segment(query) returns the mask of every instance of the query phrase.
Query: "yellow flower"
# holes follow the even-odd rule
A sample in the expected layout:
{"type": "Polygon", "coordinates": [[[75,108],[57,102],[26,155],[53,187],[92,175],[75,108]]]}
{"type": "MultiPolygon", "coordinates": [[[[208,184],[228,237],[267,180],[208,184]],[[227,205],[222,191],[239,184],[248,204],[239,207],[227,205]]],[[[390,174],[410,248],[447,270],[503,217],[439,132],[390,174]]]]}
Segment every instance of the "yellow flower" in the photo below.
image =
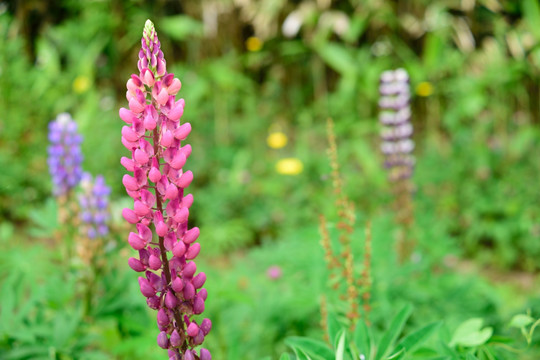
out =
{"type": "Polygon", "coordinates": [[[256,52],[262,49],[263,42],[257,37],[252,36],[247,39],[245,43],[246,44],[246,48],[251,52],[256,52]]]}
{"type": "Polygon", "coordinates": [[[76,93],[81,94],[87,91],[90,86],[90,80],[87,76],[81,75],[77,77],[76,77],[72,85],[73,89],[76,93]]]}
{"type": "Polygon", "coordinates": [[[433,94],[433,85],[429,82],[425,81],[420,83],[419,83],[416,88],[416,94],[422,97],[427,97],[433,94]]]}
{"type": "Polygon", "coordinates": [[[276,164],[276,170],[279,174],[286,175],[297,175],[301,173],[303,169],[303,163],[297,158],[284,158],[279,160],[276,164]]]}
{"type": "Polygon", "coordinates": [[[286,135],[282,132],[277,131],[279,132],[273,132],[268,135],[267,139],[267,143],[269,147],[275,149],[279,149],[285,147],[288,141],[288,139],[286,135]]]}

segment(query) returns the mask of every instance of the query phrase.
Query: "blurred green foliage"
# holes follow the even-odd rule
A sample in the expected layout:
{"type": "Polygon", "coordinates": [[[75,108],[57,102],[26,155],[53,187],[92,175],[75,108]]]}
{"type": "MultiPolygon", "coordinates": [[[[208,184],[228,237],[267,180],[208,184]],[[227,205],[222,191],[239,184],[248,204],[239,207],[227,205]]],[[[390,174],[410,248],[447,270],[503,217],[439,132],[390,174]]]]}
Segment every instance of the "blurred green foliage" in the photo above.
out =
{"type": "Polygon", "coordinates": [[[3,3],[0,16],[2,76],[0,80],[2,118],[0,140],[0,214],[9,221],[25,222],[32,207],[50,195],[45,148],[47,123],[62,111],[70,111],[77,120],[84,135],[85,169],[104,173],[118,198],[123,196],[120,181],[123,169],[116,164],[125,151],[118,140],[121,124],[115,112],[125,103],[122,97],[125,81],[134,70],[140,29],[146,17],[155,20],[170,69],[180,76],[187,105],[185,120],[193,123],[193,155],[190,165],[197,177],[193,188],[200,206],[194,208],[194,216],[215,253],[237,249],[279,237],[280,229],[308,222],[327,205],[322,191],[329,169],[325,158],[324,121],[329,116],[334,117],[349,195],[363,213],[371,214],[385,204],[386,186],[377,149],[377,78],[384,69],[402,66],[410,72],[416,96],[413,102],[418,162],[417,182],[419,208],[437,207],[440,220],[449,219],[447,231],[465,252],[495,266],[533,270],[539,265],[534,260],[540,253],[537,190],[530,182],[539,169],[538,149],[540,37],[536,26],[540,11],[536,1],[507,2],[483,1],[414,1],[403,3],[372,1],[306,1],[299,3],[267,0],[258,2],[208,1],[161,2],[123,1],[3,3]],[[304,163],[304,172],[288,178],[275,172],[274,164],[283,157],[296,157],[304,163]],[[268,148],[264,141],[271,131],[282,131],[290,138],[286,147],[278,150],[268,148]],[[422,204],[422,192],[428,192],[430,204],[422,204]],[[300,210],[289,212],[282,205],[300,210]]]}
{"type": "MultiPolygon", "coordinates": [[[[540,189],[536,180],[540,171],[540,7],[536,1],[456,0],[426,1],[335,0],[75,1],[30,0],[0,2],[0,239],[3,250],[0,260],[0,357],[8,359],[55,359],[160,358],[155,349],[154,315],[145,309],[133,274],[128,272],[124,229],[115,234],[120,245],[110,254],[111,270],[102,279],[101,301],[90,319],[81,319],[75,272],[49,241],[55,226],[46,158],[47,123],[66,110],[76,119],[83,134],[84,170],[103,174],[112,187],[115,213],[126,203],[119,158],[127,153],[120,142],[118,108],[125,105],[125,82],[135,70],[142,27],[148,17],[155,23],[169,67],[183,82],[181,93],[187,105],[183,119],[194,126],[189,139],[194,151],[186,165],[194,172],[192,224],[200,227],[209,289],[208,315],[215,323],[207,342],[217,359],[256,359],[286,352],[285,337],[295,335],[321,338],[318,298],[325,290],[326,273],[316,230],[317,214],[333,212],[326,147],[325,118],[334,118],[346,191],[362,221],[374,219],[374,280],[373,327],[381,332],[399,307],[411,301],[416,307],[404,334],[445,317],[441,332],[449,334],[468,318],[481,317],[498,332],[513,314],[540,303],[538,293],[523,295],[514,303],[515,288],[495,288],[479,278],[452,272],[463,264],[452,265],[449,256],[464,255],[491,269],[537,271],[540,267],[540,189]],[[390,220],[388,187],[378,151],[377,92],[379,74],[385,69],[405,67],[411,75],[417,163],[415,177],[416,236],[419,244],[418,262],[397,270],[391,252],[395,227],[390,220]],[[304,170],[296,175],[281,175],[274,166],[281,158],[300,159],[304,170]],[[267,146],[267,135],[277,131],[287,134],[287,145],[278,149],[267,146]],[[276,263],[286,274],[276,282],[265,277],[265,270],[276,263]]],[[[360,240],[354,252],[363,253],[360,240]]]]}

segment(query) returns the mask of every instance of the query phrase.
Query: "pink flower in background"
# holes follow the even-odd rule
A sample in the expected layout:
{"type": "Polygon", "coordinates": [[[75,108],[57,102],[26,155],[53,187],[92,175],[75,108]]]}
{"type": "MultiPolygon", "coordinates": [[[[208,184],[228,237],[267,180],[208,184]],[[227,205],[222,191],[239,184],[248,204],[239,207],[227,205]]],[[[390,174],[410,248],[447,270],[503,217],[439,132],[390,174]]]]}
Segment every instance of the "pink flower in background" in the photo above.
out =
{"type": "Polygon", "coordinates": [[[131,152],[131,157],[122,157],[121,163],[131,175],[125,174],[122,180],[128,194],[134,199],[133,209],[127,207],[122,213],[127,222],[135,225],[135,231],[129,234],[128,241],[132,248],[138,251],[138,257],[131,257],[128,262],[130,267],[141,274],[138,280],[142,294],[146,297],[148,306],[157,311],[157,324],[160,331],[156,340],[160,347],[168,350],[170,360],[192,359],[211,360],[211,355],[207,349],[194,350],[202,343],[211,328],[211,321],[207,318],[198,323],[192,317],[204,311],[207,292],[203,287],[207,276],[202,272],[197,273],[197,267],[194,261],[202,247],[197,241],[200,230],[196,227],[188,228],[189,209],[193,202],[193,196],[184,192],[193,180],[193,173],[183,168],[191,152],[191,145],[182,143],[191,132],[191,124],[181,122],[185,104],[184,99],[174,99],[181,87],[181,81],[166,71],[166,64],[153,23],[147,19],[144,30],[138,64],[139,75],[133,74],[127,83],[127,97],[129,108],[120,108],[119,116],[127,125],[122,128],[122,143],[131,152]]]}
{"type": "Polygon", "coordinates": [[[275,265],[273,265],[268,268],[266,273],[269,278],[273,280],[277,280],[277,279],[281,278],[282,274],[282,270],[279,266],[275,265]]]}

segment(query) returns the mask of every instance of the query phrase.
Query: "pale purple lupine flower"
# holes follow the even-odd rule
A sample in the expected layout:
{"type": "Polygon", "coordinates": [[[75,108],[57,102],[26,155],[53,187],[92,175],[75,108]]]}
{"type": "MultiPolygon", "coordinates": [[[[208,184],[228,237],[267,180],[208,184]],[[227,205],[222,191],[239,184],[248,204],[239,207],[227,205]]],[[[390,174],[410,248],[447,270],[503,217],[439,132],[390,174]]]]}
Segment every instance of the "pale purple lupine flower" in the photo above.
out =
{"type": "Polygon", "coordinates": [[[81,181],[81,185],[82,191],[79,195],[79,205],[81,210],[80,215],[81,221],[84,228],[85,234],[89,239],[94,239],[98,237],[103,237],[107,235],[109,231],[107,223],[110,217],[109,208],[108,209],[109,202],[108,198],[111,190],[105,183],[103,176],[97,175],[94,180],[89,173],[83,173],[81,181]]]}
{"type": "Polygon", "coordinates": [[[131,157],[122,157],[121,164],[134,175],[124,175],[123,182],[127,192],[134,200],[134,207],[124,209],[122,213],[127,222],[136,225],[136,232],[129,233],[128,242],[139,254],[128,261],[130,268],[145,275],[139,278],[140,290],[147,299],[148,306],[157,311],[157,322],[160,332],[157,337],[157,342],[160,347],[168,350],[169,358],[173,360],[186,360],[191,359],[210,360],[212,355],[205,349],[195,350],[203,341],[211,328],[211,320],[205,319],[199,324],[192,317],[203,312],[208,292],[203,287],[207,276],[202,272],[196,274],[197,268],[194,260],[200,252],[200,244],[196,241],[200,233],[198,227],[188,228],[189,209],[193,202],[193,195],[183,193],[193,180],[192,171],[182,169],[192,151],[189,144],[181,145],[191,131],[191,125],[180,121],[184,108],[184,99],[174,100],[181,87],[181,82],[166,70],[166,64],[153,23],[148,19],[144,29],[138,63],[139,75],[133,74],[127,82],[129,109],[121,108],[119,112],[120,118],[128,124],[122,128],[122,143],[131,153],[131,157]]]}
{"type": "Polygon", "coordinates": [[[49,123],[49,132],[48,137],[50,144],[48,148],[48,163],[53,185],[53,194],[58,197],[67,196],[72,189],[77,186],[81,179],[82,173],[81,163],[83,158],[80,145],[83,139],[77,130],[77,124],[68,113],[60,113],[55,120],[49,123]]]}
{"type": "Polygon", "coordinates": [[[386,158],[384,164],[388,172],[388,178],[393,183],[395,218],[401,228],[397,235],[397,252],[399,261],[402,262],[410,258],[415,246],[415,241],[412,237],[411,227],[414,221],[414,216],[412,199],[413,185],[411,181],[415,160],[413,155],[414,143],[412,139],[413,129],[411,122],[410,95],[409,76],[403,68],[392,71],[386,71],[381,74],[380,81],[380,96],[379,104],[380,110],[379,119],[383,127],[381,134],[381,150],[386,158]]]}
{"type": "Polygon", "coordinates": [[[386,71],[381,74],[379,91],[381,96],[379,102],[380,111],[379,120],[383,127],[381,134],[381,150],[385,157],[385,167],[389,172],[389,179],[394,182],[411,177],[415,162],[412,152],[414,148],[414,143],[411,137],[413,133],[413,128],[410,120],[411,116],[411,112],[409,104],[410,98],[409,77],[407,73],[404,69],[398,69],[394,71],[386,71]]]}

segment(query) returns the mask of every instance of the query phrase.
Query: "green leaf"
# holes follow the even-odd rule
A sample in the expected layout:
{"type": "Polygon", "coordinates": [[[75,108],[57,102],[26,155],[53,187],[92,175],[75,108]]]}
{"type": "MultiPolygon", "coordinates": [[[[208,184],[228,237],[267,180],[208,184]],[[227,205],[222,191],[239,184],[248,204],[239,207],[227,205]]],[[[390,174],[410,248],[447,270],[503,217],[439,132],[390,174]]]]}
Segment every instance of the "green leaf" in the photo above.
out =
{"type": "Polygon", "coordinates": [[[493,333],[493,329],[489,327],[482,329],[483,323],[483,319],[479,318],[472,318],[462,323],[456,330],[453,335],[450,345],[452,347],[457,345],[462,346],[469,347],[473,347],[481,345],[487,342],[493,333]]]}
{"type": "Polygon", "coordinates": [[[322,359],[329,360],[333,359],[334,355],[333,351],[330,349],[326,343],[314,339],[303,337],[290,337],[285,340],[285,343],[293,348],[304,351],[307,354],[317,359],[322,359]]]}
{"type": "Polygon", "coordinates": [[[182,41],[194,36],[198,37],[203,35],[203,27],[202,23],[186,15],[176,15],[163,18],[162,19],[158,27],[160,31],[162,31],[168,36],[176,40],[182,41]]]}
{"type": "Polygon", "coordinates": [[[370,329],[365,323],[364,321],[359,321],[354,332],[353,337],[353,341],[357,348],[359,352],[369,359],[369,355],[371,352],[372,337],[370,329]]]}
{"type": "Polygon", "coordinates": [[[336,346],[338,338],[338,335],[342,327],[338,320],[333,312],[329,312],[327,317],[328,329],[328,335],[330,340],[334,347],[336,346]]]}
{"type": "Polygon", "coordinates": [[[11,350],[2,358],[6,360],[17,359],[21,359],[36,358],[40,356],[45,356],[49,353],[47,346],[43,345],[44,346],[35,345],[37,346],[26,346],[22,348],[18,348],[11,350]]]}
{"type": "Polygon", "coordinates": [[[540,26],[539,28],[540,20],[540,7],[537,0],[523,0],[523,11],[524,17],[529,26],[529,30],[533,33],[538,41],[540,38],[540,26]]]}
{"type": "Polygon", "coordinates": [[[468,353],[466,357],[466,360],[478,360],[478,359],[474,354],[468,353]]]}
{"type": "Polygon", "coordinates": [[[54,320],[53,327],[53,332],[51,337],[51,341],[53,346],[58,349],[64,349],[68,342],[76,333],[77,328],[81,323],[81,317],[80,313],[72,311],[66,312],[61,312],[57,314],[54,320]]]}
{"type": "Polygon", "coordinates": [[[110,359],[110,355],[97,350],[93,351],[87,350],[85,350],[84,354],[77,354],[79,355],[81,360],[105,360],[110,359]]]}
{"type": "Polygon", "coordinates": [[[58,207],[56,201],[50,197],[42,207],[38,207],[30,211],[29,216],[33,223],[33,226],[27,231],[31,236],[40,237],[50,237],[55,231],[59,226],[57,216],[58,207]]]}
{"type": "Polygon", "coordinates": [[[435,322],[427,325],[416,331],[408,335],[401,340],[398,345],[398,349],[403,349],[407,352],[412,352],[432,335],[443,323],[439,321],[440,322],[435,322]]]}
{"type": "Polygon", "coordinates": [[[366,29],[368,23],[368,19],[366,15],[360,12],[361,13],[357,13],[352,17],[349,29],[343,36],[344,40],[351,43],[358,39],[366,29]]]}
{"type": "Polygon", "coordinates": [[[393,354],[387,357],[386,360],[390,360],[398,358],[398,356],[402,355],[402,353],[403,355],[405,351],[404,349],[400,349],[400,350],[393,354]]]}
{"type": "Polygon", "coordinates": [[[353,57],[345,46],[335,43],[324,43],[315,47],[315,50],[318,54],[323,60],[326,64],[337,72],[344,76],[355,76],[358,65],[357,64],[353,57]]]}
{"type": "Polygon", "coordinates": [[[375,358],[376,360],[380,360],[385,358],[389,354],[391,350],[393,345],[397,339],[401,332],[412,310],[412,306],[408,304],[400,311],[392,321],[389,329],[385,333],[379,343],[375,358]]]}
{"type": "Polygon", "coordinates": [[[345,344],[346,334],[345,330],[342,330],[339,339],[335,356],[335,360],[343,360],[344,358],[344,354],[345,344]]]}
{"type": "Polygon", "coordinates": [[[424,68],[428,71],[436,69],[440,64],[441,55],[444,48],[444,44],[443,40],[437,33],[433,32],[426,33],[425,47],[423,55],[424,68]]]}
{"type": "Polygon", "coordinates": [[[302,350],[301,351],[301,348],[297,354],[298,360],[312,360],[312,358],[302,350]]]}
{"type": "Polygon", "coordinates": [[[533,323],[535,319],[528,315],[522,314],[518,314],[513,317],[510,322],[510,327],[521,328],[525,327],[533,323]]]}
{"type": "Polygon", "coordinates": [[[285,353],[281,355],[280,360],[291,360],[291,358],[289,354],[287,353],[285,353]]]}

